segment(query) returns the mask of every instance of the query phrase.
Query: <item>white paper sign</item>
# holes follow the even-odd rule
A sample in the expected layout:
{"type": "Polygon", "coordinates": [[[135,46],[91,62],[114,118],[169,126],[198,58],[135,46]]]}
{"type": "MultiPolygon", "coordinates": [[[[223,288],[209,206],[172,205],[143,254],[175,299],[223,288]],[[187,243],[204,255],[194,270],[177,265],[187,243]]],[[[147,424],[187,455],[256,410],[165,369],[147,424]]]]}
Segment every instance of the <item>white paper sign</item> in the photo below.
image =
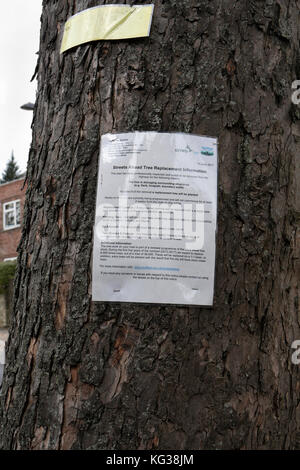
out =
{"type": "Polygon", "coordinates": [[[134,132],[121,134],[105,134],[101,139],[100,162],[94,235],[92,298],[97,301],[201,305],[209,306],[213,305],[215,261],[215,244],[217,209],[217,169],[218,163],[216,138],[176,133],[134,132]]]}

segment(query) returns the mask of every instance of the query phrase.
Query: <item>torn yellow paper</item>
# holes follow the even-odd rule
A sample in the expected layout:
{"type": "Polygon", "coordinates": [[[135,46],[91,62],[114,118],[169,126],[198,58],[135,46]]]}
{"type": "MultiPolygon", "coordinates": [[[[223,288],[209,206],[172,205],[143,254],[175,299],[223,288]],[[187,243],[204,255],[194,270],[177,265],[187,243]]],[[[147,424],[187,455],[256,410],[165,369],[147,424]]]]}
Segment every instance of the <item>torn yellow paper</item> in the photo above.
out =
{"type": "Polygon", "coordinates": [[[112,40],[136,38],[149,36],[152,20],[154,5],[136,5],[132,7],[128,5],[104,5],[87,9],[73,16],[66,22],[61,48],[61,53],[73,47],[90,41],[103,40],[112,40]]]}

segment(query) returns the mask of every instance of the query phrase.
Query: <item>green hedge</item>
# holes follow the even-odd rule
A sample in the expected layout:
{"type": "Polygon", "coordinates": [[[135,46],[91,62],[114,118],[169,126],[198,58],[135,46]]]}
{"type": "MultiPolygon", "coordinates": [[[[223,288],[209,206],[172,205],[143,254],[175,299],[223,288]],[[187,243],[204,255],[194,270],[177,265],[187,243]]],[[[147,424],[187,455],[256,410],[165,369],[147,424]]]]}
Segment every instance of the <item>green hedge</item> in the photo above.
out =
{"type": "Polygon", "coordinates": [[[4,291],[8,286],[10,281],[15,278],[14,277],[16,268],[16,263],[15,261],[13,262],[4,262],[0,263],[0,293],[4,293],[4,291]]]}

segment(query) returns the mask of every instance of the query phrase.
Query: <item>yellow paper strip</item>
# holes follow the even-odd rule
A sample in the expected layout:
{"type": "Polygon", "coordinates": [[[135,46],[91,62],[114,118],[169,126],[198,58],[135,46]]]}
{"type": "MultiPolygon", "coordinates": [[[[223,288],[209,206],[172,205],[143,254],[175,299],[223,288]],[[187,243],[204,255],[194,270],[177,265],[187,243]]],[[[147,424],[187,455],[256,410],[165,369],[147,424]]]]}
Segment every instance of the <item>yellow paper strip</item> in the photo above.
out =
{"type": "Polygon", "coordinates": [[[62,53],[73,47],[90,41],[103,40],[112,40],[136,38],[149,36],[152,20],[154,5],[137,5],[133,6],[125,5],[104,5],[87,9],[71,17],[66,23],[60,52],[62,53]]]}

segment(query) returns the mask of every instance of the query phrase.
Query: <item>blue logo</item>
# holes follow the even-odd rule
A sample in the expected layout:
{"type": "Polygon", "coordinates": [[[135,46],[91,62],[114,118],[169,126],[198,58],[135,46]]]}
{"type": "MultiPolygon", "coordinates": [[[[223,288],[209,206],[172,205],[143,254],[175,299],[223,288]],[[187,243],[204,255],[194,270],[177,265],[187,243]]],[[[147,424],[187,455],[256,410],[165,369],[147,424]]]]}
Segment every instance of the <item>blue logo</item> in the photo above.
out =
{"type": "Polygon", "coordinates": [[[201,154],[207,156],[213,156],[214,154],[214,149],[210,147],[202,147],[201,150],[201,154]]]}
{"type": "Polygon", "coordinates": [[[175,149],[175,152],[185,153],[187,154],[198,155],[213,156],[214,154],[214,149],[211,147],[201,147],[201,151],[195,151],[188,145],[184,148],[179,148],[175,149]]]}

